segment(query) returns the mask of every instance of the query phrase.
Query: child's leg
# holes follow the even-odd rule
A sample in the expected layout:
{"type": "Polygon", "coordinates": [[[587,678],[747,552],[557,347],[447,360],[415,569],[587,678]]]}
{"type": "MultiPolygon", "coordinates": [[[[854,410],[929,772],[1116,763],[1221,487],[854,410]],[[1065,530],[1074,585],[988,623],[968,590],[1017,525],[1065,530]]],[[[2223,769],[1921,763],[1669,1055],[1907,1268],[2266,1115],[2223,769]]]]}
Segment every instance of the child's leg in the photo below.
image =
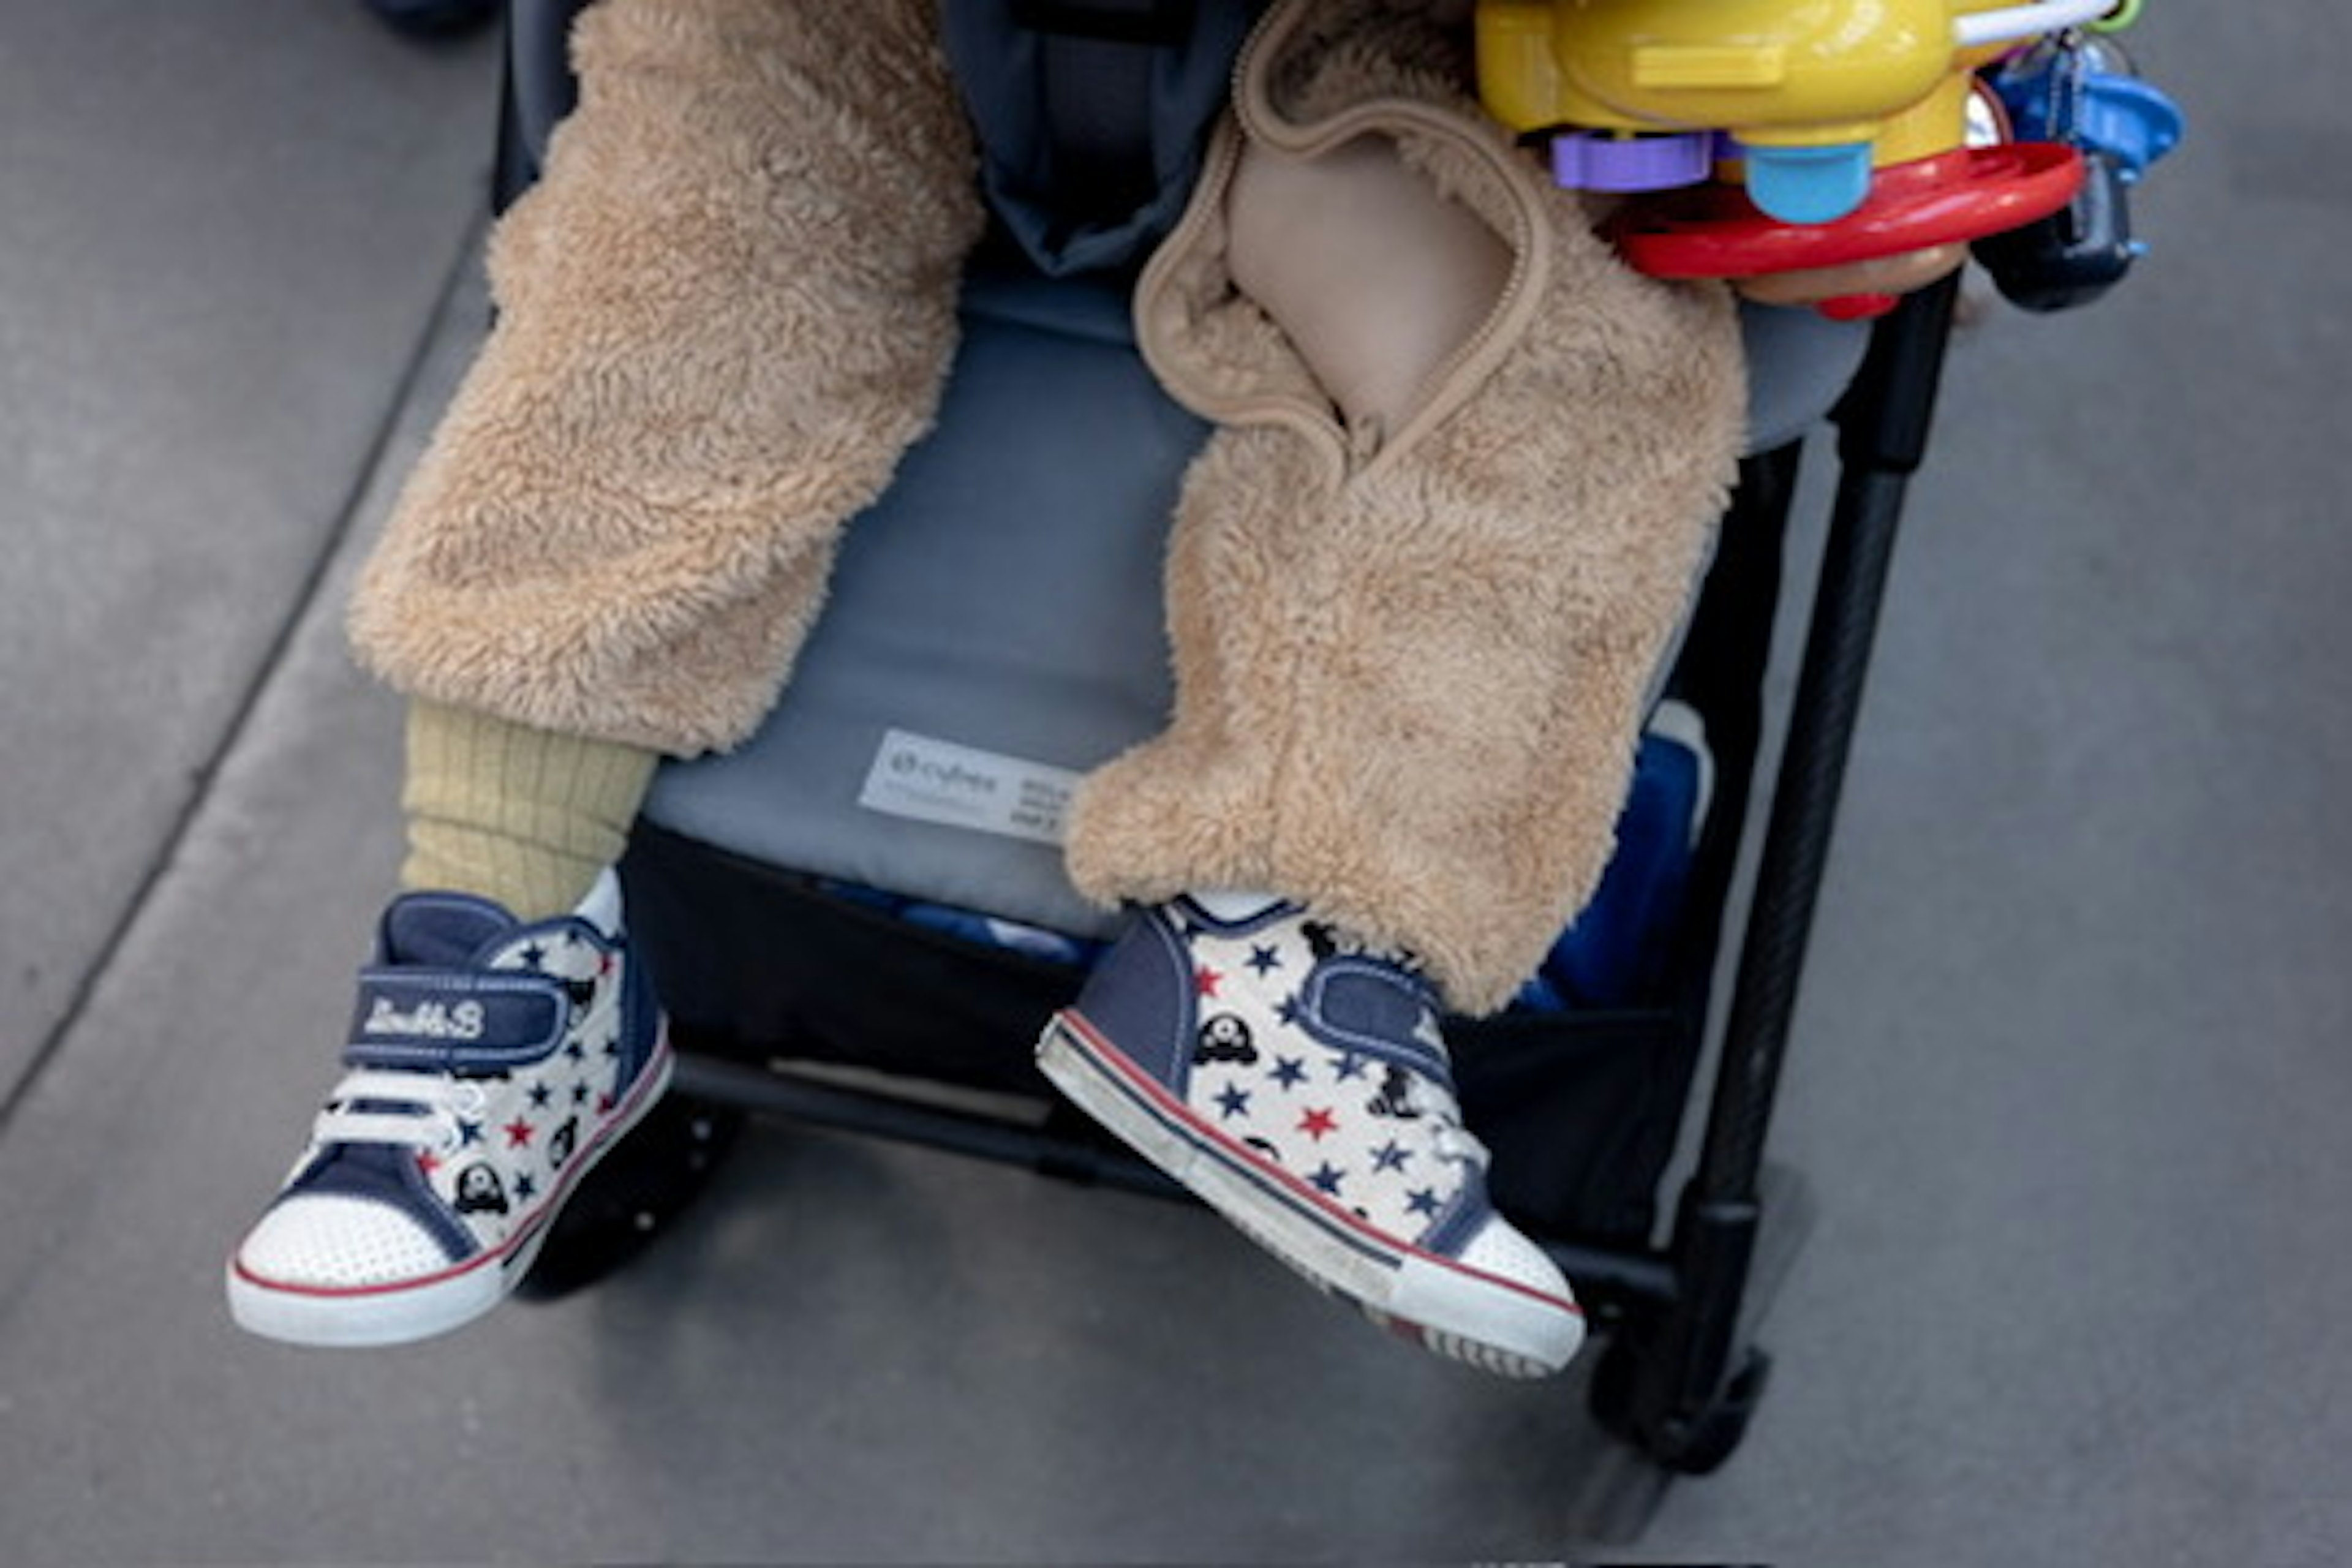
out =
{"type": "Polygon", "coordinates": [[[924,0],[605,0],[584,14],[573,39],[582,103],[553,138],[543,179],[500,223],[489,260],[499,320],[404,493],[352,606],[354,647],[389,683],[411,696],[408,887],[383,914],[336,1090],[281,1194],[232,1259],[228,1294],[238,1321],[260,1333],[310,1343],[382,1342],[436,1334],[490,1309],[519,1279],[572,1185],[658,1095],[668,1072],[657,1008],[628,944],[612,870],[657,754],[722,747],[750,732],[771,704],[818,608],[839,529],[877,494],[931,416],[951,352],[960,263],[981,226],[969,135],[924,0]]]}
{"type": "Polygon", "coordinates": [[[1578,1308],[1556,1265],[1492,1207],[1483,1148],[1461,1123],[1440,1015],[1503,1006],[1597,879],[1610,848],[1653,669],[1680,615],[1734,464],[1741,410],[1736,330],[1724,291],[1670,289],[1627,274],[1585,227],[1580,208],[1472,114],[1449,136],[1406,119],[1389,142],[1335,115],[1328,134],[1251,119],[1263,56],[1243,71],[1244,119],[1253,134],[1228,190],[1203,190],[1170,254],[1153,262],[1138,310],[1157,365],[1227,357],[1187,384],[1198,407],[1228,419],[1188,476],[1170,550],[1168,596],[1178,691],[1170,730],[1089,777],[1072,814],[1068,864],[1080,889],[1149,905],[1040,1042],[1040,1068],[1084,1109],[1297,1269],[1439,1352],[1515,1375],[1558,1371],[1582,1339],[1578,1308]],[[1240,371],[1225,345],[1277,340],[1297,363],[1240,371]]]}

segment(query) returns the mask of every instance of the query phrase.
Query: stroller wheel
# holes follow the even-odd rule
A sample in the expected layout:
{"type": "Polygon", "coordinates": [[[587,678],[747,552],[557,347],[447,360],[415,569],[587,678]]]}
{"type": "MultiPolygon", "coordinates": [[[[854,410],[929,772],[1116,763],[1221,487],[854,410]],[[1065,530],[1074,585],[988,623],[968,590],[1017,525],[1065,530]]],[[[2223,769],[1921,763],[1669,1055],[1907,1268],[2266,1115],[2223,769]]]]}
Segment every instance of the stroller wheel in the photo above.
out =
{"type": "Polygon", "coordinates": [[[731,1150],[746,1119],[742,1111],[673,1092],[604,1158],[552,1223],[545,1244],[516,1294],[530,1300],[550,1301],[596,1283],[631,1261],[701,1194],[731,1150]]]}
{"type": "Polygon", "coordinates": [[[1739,1447],[1769,1383],[1771,1363],[1765,1352],[1752,1349],[1713,1402],[1693,1416],[1669,1416],[1654,1426],[1636,1415],[1633,1405],[1641,1366],[1640,1355],[1628,1342],[1619,1338],[1608,1344],[1593,1372],[1588,1394],[1589,1407],[1598,1423],[1614,1436],[1636,1447],[1666,1470],[1681,1475],[1702,1476],[1719,1468],[1739,1447]]]}

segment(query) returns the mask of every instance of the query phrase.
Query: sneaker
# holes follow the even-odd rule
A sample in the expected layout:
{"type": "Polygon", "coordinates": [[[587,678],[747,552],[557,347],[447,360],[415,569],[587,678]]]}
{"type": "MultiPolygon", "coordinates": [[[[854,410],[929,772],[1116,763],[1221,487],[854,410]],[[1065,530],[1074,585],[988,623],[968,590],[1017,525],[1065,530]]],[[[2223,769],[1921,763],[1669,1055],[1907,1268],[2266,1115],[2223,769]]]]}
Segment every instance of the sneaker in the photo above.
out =
{"type": "Polygon", "coordinates": [[[648,1110],[667,1085],[671,1064],[656,1005],[622,933],[620,883],[609,869],[574,914],[527,926],[495,903],[467,895],[431,892],[399,897],[382,917],[375,963],[362,971],[346,1075],[325,1107],[281,1194],[230,1258],[226,1289],[235,1321],[254,1333],[295,1343],[345,1346],[404,1342],[447,1331],[489,1310],[525,1276],[557,1210],[600,1156],[648,1110]]]}
{"type": "Polygon", "coordinates": [[[1184,898],[1144,911],[1095,970],[1076,1005],[1056,1015],[1038,1044],[1040,1070],[1081,1109],[1317,1286],[1352,1301],[1375,1321],[1436,1352],[1511,1377],[1546,1376],[1566,1366],[1583,1337],[1583,1319],[1559,1268],[1490,1206],[1484,1147],[1461,1126],[1433,989],[1402,956],[1364,950],[1287,903],[1184,898]]]}

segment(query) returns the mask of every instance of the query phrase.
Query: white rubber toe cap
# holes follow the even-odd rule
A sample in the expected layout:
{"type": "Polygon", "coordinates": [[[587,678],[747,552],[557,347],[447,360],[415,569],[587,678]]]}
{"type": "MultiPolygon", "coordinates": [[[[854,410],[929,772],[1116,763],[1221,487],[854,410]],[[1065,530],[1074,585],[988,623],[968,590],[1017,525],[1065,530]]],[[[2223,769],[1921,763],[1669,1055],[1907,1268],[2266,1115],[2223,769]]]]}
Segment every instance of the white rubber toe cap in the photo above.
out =
{"type": "Polygon", "coordinates": [[[1454,1268],[1430,1268],[1409,1263],[1400,1282],[1396,1303],[1402,1315],[1421,1326],[1423,1342],[1439,1352],[1507,1376],[1524,1378],[1549,1376],[1567,1367],[1583,1341],[1586,1325],[1567,1281],[1547,1255],[1512,1226],[1497,1218],[1489,1220],[1455,1256],[1454,1268]]]}
{"type": "Polygon", "coordinates": [[[331,1195],[300,1195],[280,1202],[261,1219],[238,1250],[236,1263],[242,1272],[257,1282],[288,1288],[334,1290],[394,1286],[446,1273],[453,1265],[446,1251],[425,1229],[391,1206],[364,1199],[331,1195]]]}
{"type": "Polygon", "coordinates": [[[1517,1230],[1499,1218],[1490,1218],[1457,1255],[1465,1267],[1567,1302],[1574,1300],[1569,1283],[1549,1258],[1517,1230]]]}

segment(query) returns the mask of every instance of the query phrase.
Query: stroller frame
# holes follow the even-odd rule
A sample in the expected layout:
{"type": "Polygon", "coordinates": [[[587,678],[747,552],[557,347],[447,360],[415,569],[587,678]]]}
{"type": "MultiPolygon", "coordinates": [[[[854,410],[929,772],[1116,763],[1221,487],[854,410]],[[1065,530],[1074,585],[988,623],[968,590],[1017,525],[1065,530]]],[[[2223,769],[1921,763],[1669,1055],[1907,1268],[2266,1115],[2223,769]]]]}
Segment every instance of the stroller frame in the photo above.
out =
{"type": "MultiPolygon", "coordinates": [[[[1908,483],[1926,456],[1958,284],[1954,278],[1911,296],[1876,325],[1862,368],[1833,412],[1838,474],[1792,698],[1769,729],[1763,689],[1777,626],[1790,601],[1784,563],[1802,451],[1799,441],[1747,458],[1666,690],[1703,713],[1717,778],[1669,956],[1663,1005],[1639,1013],[1569,1014],[1546,1026],[1665,1053],[1667,1089],[1685,1107],[1710,1043],[1714,1051],[1696,1155],[1660,1239],[1648,1204],[1635,1204],[1601,1240],[1529,1229],[1569,1275],[1605,1342],[1589,1388],[1592,1412],[1604,1426],[1670,1472],[1705,1474],[1738,1447],[1766,1387],[1771,1361],[1750,1335],[1761,1301],[1759,1242],[1766,1223],[1801,1231],[1807,1207],[1801,1184],[1772,1182],[1763,1157],[1908,483]],[[1774,730],[1781,744],[1765,813],[1752,810],[1774,730]],[[1727,1004],[1712,1005],[1727,943],[1737,944],[1727,1004]],[[1752,851],[1755,870],[1735,922],[1738,872],[1752,851]]],[[[1041,1125],[957,1095],[917,1095],[769,1069],[778,1044],[686,1027],[673,1100],[613,1155],[560,1218],[529,1288],[542,1298],[575,1289],[620,1266],[698,1194],[747,1111],[1026,1166],[1058,1177],[1189,1201],[1189,1194],[1056,1102],[1041,1125]]],[[[583,0],[512,0],[493,195],[500,211],[535,179],[545,131],[570,108],[572,84],[562,40],[583,0]]],[[[656,876],[662,865],[717,863],[723,874],[758,879],[762,869],[649,825],[641,827],[624,876],[656,876]]],[[[1637,1157],[1661,1181],[1684,1116],[1637,1157]]],[[[1457,1020],[1447,1032],[1473,1050],[1482,1026],[1457,1020]]]]}

